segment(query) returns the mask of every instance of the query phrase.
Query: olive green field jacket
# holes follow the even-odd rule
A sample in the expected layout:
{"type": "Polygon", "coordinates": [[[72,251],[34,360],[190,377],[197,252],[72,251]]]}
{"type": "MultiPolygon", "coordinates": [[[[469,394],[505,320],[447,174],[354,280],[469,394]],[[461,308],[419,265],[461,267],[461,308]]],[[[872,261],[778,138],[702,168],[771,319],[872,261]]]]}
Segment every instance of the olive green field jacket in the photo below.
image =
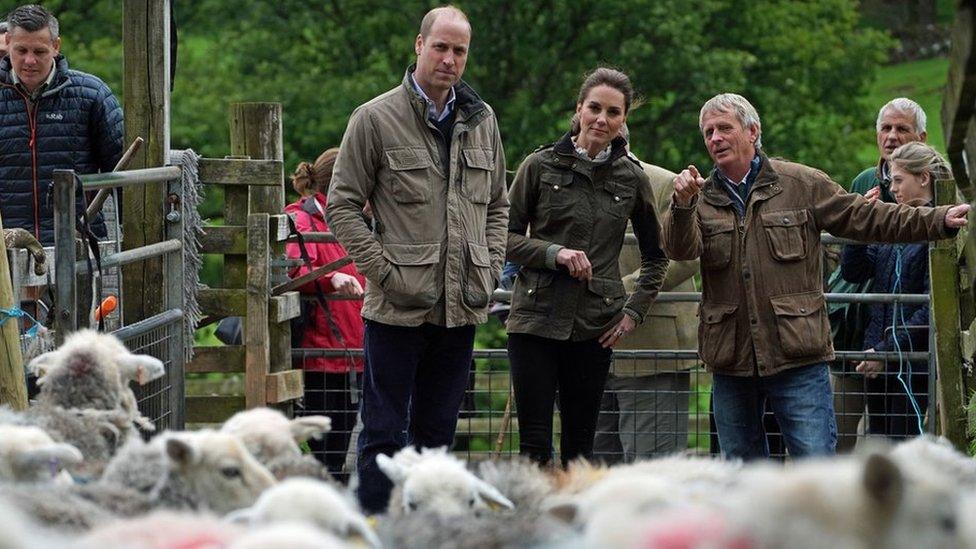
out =
{"type": "Polygon", "coordinates": [[[647,177],[636,160],[627,155],[624,139],[618,138],[613,143],[610,156],[606,161],[595,163],[578,157],[569,134],[556,143],[530,154],[521,165],[509,192],[510,206],[507,259],[522,266],[515,284],[507,327],[509,333],[524,333],[552,339],[581,341],[598,337],[620,319],[624,308],[641,323],[659,290],[669,265],[660,244],[660,227],[654,205],[654,196],[647,177]],[[618,264],[629,219],[637,236],[641,259],[641,272],[636,280],[634,293],[627,298],[618,264]],[[592,265],[592,279],[584,282],[571,277],[566,269],[555,263],[556,254],[564,247],[584,251],[592,265]]]}
{"type": "Polygon", "coordinates": [[[327,222],[367,280],[362,316],[367,319],[398,326],[418,326],[426,322],[451,327],[482,323],[487,320],[487,306],[504,262],[508,222],[508,200],[505,185],[505,158],[496,118],[490,107],[463,81],[456,85],[456,121],[453,127],[447,169],[440,157],[440,135],[428,118],[428,106],[410,82],[411,66],[400,85],[357,108],[351,116],[341,144],[328,195],[327,222]],[[372,231],[363,219],[362,211],[368,200],[373,214],[372,231]]]}

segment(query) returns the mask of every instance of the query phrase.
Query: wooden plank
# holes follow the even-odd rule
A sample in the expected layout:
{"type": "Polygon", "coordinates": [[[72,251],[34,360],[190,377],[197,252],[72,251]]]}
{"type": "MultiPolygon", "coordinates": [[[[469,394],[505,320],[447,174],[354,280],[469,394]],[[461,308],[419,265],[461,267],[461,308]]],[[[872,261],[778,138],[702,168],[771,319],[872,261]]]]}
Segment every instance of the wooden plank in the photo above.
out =
{"type": "MultiPolygon", "coordinates": [[[[145,142],[133,157],[129,167],[135,169],[163,166],[168,160],[170,144],[170,0],[123,0],[123,39],[124,57],[123,94],[125,117],[125,143],[130,143],[141,136],[145,142]]],[[[124,249],[131,249],[162,241],[164,237],[166,183],[156,183],[128,189],[123,194],[123,212],[124,249]]],[[[164,306],[164,285],[157,282],[163,267],[162,258],[157,258],[123,268],[123,285],[126,291],[122,300],[124,319],[139,320],[161,312],[164,306]]]]}
{"type": "Polygon", "coordinates": [[[241,255],[246,254],[246,227],[242,225],[226,226],[205,226],[203,234],[199,236],[199,241],[201,245],[201,253],[210,254],[237,254],[241,255]]]}
{"type": "Polygon", "coordinates": [[[279,404],[288,401],[302,398],[304,394],[303,371],[298,369],[292,369],[279,372],[271,373],[266,376],[266,392],[267,404],[279,404]]]}
{"type": "MultiPolygon", "coordinates": [[[[940,421],[941,433],[963,452],[967,446],[965,398],[965,388],[963,382],[962,354],[960,331],[959,285],[955,246],[952,238],[933,243],[930,250],[931,302],[933,326],[935,333],[935,346],[938,374],[938,401],[940,405],[940,421]]],[[[936,203],[940,205],[955,203],[954,181],[939,181],[936,185],[936,203]]]]}
{"type": "Polygon", "coordinates": [[[269,299],[269,320],[273,323],[282,323],[298,317],[301,313],[301,304],[300,293],[293,291],[287,292],[279,296],[274,296],[269,299]]]}
{"type": "Polygon", "coordinates": [[[352,263],[352,259],[348,256],[346,256],[322,266],[318,267],[307,273],[301,276],[275,287],[272,291],[272,295],[280,295],[286,292],[295,290],[315,280],[348,264],[352,263]]]}
{"type": "Polygon", "coordinates": [[[271,218],[270,234],[275,242],[283,242],[287,240],[290,233],[290,230],[288,222],[288,215],[284,214],[277,215],[272,215],[271,218]]]}
{"type": "Polygon", "coordinates": [[[244,409],[245,400],[244,396],[188,396],[186,400],[186,423],[222,423],[236,413],[244,409]]]}
{"type": "Polygon", "coordinates": [[[194,346],[194,357],[186,366],[186,373],[243,373],[245,369],[245,347],[241,345],[229,345],[225,346],[194,346]]]}
{"type": "Polygon", "coordinates": [[[248,321],[246,322],[244,337],[246,347],[245,356],[245,392],[247,409],[266,405],[265,379],[269,372],[270,358],[270,338],[268,320],[269,289],[270,283],[268,237],[269,216],[265,212],[248,215],[248,244],[246,296],[248,321]]]}
{"type": "MultiPolygon", "coordinates": [[[[248,156],[253,159],[261,159],[283,161],[282,124],[281,125],[282,109],[280,103],[233,103],[230,108],[231,146],[231,154],[238,156],[248,156]]],[[[282,172],[278,172],[276,179],[271,186],[249,188],[249,213],[262,213],[277,214],[284,210],[284,180],[282,172]]]]}
{"type": "Polygon", "coordinates": [[[245,316],[247,313],[247,298],[245,290],[239,289],[224,289],[206,288],[198,290],[197,297],[201,310],[206,315],[211,315],[224,317],[229,316],[245,316]]]}
{"type": "Polygon", "coordinates": [[[973,113],[976,96],[976,56],[974,50],[974,36],[976,11],[971,5],[960,3],[957,7],[951,33],[950,65],[942,100],[941,116],[947,150],[952,153],[961,151],[969,120],[973,113]]]}
{"type": "Polygon", "coordinates": [[[76,303],[78,290],[74,267],[77,253],[75,234],[76,191],[73,173],[69,170],[55,170],[53,175],[55,211],[55,261],[53,266],[55,275],[57,304],[54,320],[56,344],[60,345],[68,334],[78,328],[78,321],[76,303]]]}
{"type": "Polygon", "coordinates": [[[257,160],[233,158],[220,159],[206,158],[200,158],[198,166],[199,179],[202,183],[229,186],[280,186],[284,178],[283,171],[283,162],[279,160],[257,160]]]}

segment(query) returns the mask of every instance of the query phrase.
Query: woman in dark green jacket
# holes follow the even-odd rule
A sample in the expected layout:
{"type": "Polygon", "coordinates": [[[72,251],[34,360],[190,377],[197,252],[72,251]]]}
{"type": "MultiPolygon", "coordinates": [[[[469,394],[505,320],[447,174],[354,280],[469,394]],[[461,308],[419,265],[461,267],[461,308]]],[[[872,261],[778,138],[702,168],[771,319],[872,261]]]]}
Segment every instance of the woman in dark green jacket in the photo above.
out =
{"type": "Polygon", "coordinates": [[[554,143],[530,154],[521,166],[510,191],[510,214],[507,259],[522,266],[515,286],[507,326],[509,334],[508,348],[519,423],[521,453],[542,464],[548,463],[552,456],[552,414],[557,389],[562,428],[560,451],[563,465],[578,457],[591,458],[597,415],[614,345],[641,322],[662,283],[669,264],[660,246],[660,231],[650,184],[636,159],[630,157],[620,132],[633,100],[633,89],[627,75],[609,68],[598,68],[586,77],[579,94],[573,130],[554,143]],[[636,292],[627,298],[617,264],[628,221],[632,223],[642,257],[636,292]]]}

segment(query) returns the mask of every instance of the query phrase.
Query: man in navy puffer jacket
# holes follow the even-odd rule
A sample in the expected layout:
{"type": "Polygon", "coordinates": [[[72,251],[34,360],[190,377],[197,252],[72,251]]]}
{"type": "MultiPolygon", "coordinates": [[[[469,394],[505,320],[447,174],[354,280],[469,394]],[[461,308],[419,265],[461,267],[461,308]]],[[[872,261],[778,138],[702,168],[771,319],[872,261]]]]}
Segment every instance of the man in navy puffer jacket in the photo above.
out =
{"type": "MultiPolygon", "coordinates": [[[[49,12],[39,5],[25,5],[14,9],[7,17],[9,30],[5,38],[9,53],[0,62],[0,211],[4,228],[24,228],[37,237],[43,245],[53,245],[54,228],[52,175],[55,169],[72,169],[81,174],[112,171],[122,153],[123,117],[121,107],[106,84],[95,76],[69,69],[66,59],[61,55],[58,20],[49,12]]],[[[91,226],[96,235],[105,236],[104,224],[99,216],[91,226]]],[[[85,202],[78,188],[78,214],[83,211],[85,202]]]]}

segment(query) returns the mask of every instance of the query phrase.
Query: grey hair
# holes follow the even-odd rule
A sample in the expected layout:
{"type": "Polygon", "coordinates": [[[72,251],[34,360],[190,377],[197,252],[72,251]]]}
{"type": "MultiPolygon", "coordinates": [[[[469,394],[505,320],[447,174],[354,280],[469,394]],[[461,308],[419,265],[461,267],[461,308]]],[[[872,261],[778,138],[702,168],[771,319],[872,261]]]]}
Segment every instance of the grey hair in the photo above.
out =
{"type": "Polygon", "coordinates": [[[16,28],[21,28],[28,32],[36,32],[45,28],[49,29],[52,41],[57,40],[59,36],[59,24],[57,18],[50,12],[42,6],[35,4],[26,4],[16,8],[8,14],[6,19],[9,31],[13,31],[16,28]]]}
{"type": "Polygon", "coordinates": [[[933,181],[953,179],[951,169],[947,161],[941,156],[939,152],[929,145],[919,142],[909,142],[895,149],[890,155],[889,162],[916,176],[920,176],[926,173],[930,174],[933,181]]]}
{"type": "Polygon", "coordinates": [[[4,21],[0,21],[0,34],[4,34],[8,32],[8,24],[6,20],[2,20],[4,21]]]}
{"type": "Polygon", "coordinates": [[[879,111],[876,123],[876,131],[881,132],[882,119],[888,110],[892,110],[915,116],[915,129],[918,134],[926,131],[927,115],[918,103],[908,98],[901,97],[892,100],[885,104],[879,111]]]}
{"type": "Polygon", "coordinates": [[[743,128],[747,128],[755,126],[758,134],[755,144],[756,149],[761,149],[762,145],[761,138],[761,122],[758,113],[751,103],[741,95],[732,93],[723,93],[713,97],[706,102],[701,109],[699,117],[699,126],[700,132],[703,128],[703,119],[706,113],[711,112],[715,112],[730,113],[734,114],[743,128]]]}

